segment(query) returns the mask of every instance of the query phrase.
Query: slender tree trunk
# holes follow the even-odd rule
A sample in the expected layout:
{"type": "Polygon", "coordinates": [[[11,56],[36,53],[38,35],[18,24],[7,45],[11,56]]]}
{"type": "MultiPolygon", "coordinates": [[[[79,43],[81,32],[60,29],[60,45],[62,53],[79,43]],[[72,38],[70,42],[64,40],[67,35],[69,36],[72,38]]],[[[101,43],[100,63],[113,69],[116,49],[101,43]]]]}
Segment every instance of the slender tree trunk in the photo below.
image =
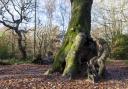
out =
{"type": "Polygon", "coordinates": [[[11,53],[12,56],[15,56],[15,36],[13,30],[11,33],[11,38],[12,42],[11,47],[12,52],[11,53]]]}
{"type": "MultiPolygon", "coordinates": [[[[58,71],[64,73],[61,75],[66,76],[70,76],[70,78],[71,78],[79,72],[87,73],[87,71],[89,76],[91,71],[92,70],[94,72],[96,71],[95,70],[89,69],[90,67],[90,60],[97,56],[97,46],[95,40],[94,42],[90,35],[91,25],[91,9],[93,1],[94,0],[71,0],[71,11],[72,15],[67,32],[65,36],[65,38],[62,46],[58,53],[55,57],[54,62],[51,69],[50,69],[44,74],[54,73],[52,72],[58,71]]],[[[94,64],[96,63],[92,63],[92,65],[96,65],[94,64]]],[[[97,73],[93,74],[95,75],[97,73]]],[[[93,66],[95,67],[97,66],[93,66]]],[[[104,64],[103,65],[104,67],[104,64]]],[[[102,73],[102,70],[101,71],[102,73]]]]}
{"type": "Polygon", "coordinates": [[[18,37],[18,46],[22,56],[22,59],[26,59],[27,57],[26,49],[24,43],[22,42],[23,40],[21,32],[17,30],[14,31],[17,33],[18,37]]]}

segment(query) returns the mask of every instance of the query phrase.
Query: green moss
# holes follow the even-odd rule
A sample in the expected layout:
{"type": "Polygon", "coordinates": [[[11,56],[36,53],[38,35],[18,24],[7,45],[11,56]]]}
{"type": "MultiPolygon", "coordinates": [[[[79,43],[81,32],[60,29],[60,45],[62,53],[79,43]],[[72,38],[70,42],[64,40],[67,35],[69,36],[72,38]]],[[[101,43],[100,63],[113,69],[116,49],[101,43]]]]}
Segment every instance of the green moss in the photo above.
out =
{"type": "Polygon", "coordinates": [[[32,62],[33,61],[29,59],[19,60],[21,59],[10,58],[12,59],[8,59],[0,60],[1,63],[12,64],[10,65],[17,64],[31,64],[32,62]]]}
{"type": "Polygon", "coordinates": [[[68,43],[69,43],[67,39],[63,44],[60,50],[56,56],[55,55],[55,60],[56,60],[60,59],[59,60],[63,61],[65,60],[61,60],[61,59],[65,57],[66,53],[65,50],[69,51],[68,50],[70,49],[66,48],[68,49],[65,48],[68,47],[68,43]]]}
{"type": "Polygon", "coordinates": [[[81,44],[83,40],[83,34],[81,33],[79,33],[75,38],[71,46],[70,50],[67,55],[66,58],[66,65],[65,69],[63,73],[63,77],[65,75],[71,74],[71,76],[73,72],[74,74],[77,70],[77,69],[78,65],[77,67],[78,61],[80,59],[75,59],[77,58],[76,55],[79,49],[79,46],[83,45],[81,44]]]}
{"type": "Polygon", "coordinates": [[[77,69],[76,70],[77,66],[76,64],[71,64],[69,65],[68,63],[68,65],[65,69],[62,76],[70,75],[71,77],[76,73],[77,69]]]}
{"type": "Polygon", "coordinates": [[[55,57],[53,65],[53,71],[57,70],[58,72],[60,67],[60,71],[62,68],[63,70],[62,65],[65,61],[65,58],[69,51],[70,51],[75,35],[76,37],[76,32],[70,30],[70,31],[67,32],[65,39],[65,41],[64,41],[62,46],[60,50],[56,56],[55,57]],[[70,41],[69,42],[69,40],[70,40],[70,41]]]}
{"type": "Polygon", "coordinates": [[[52,72],[58,70],[56,71],[63,69],[65,70],[64,71],[63,73],[64,75],[69,73],[69,74],[74,71],[78,71],[77,70],[76,68],[79,66],[77,66],[77,62],[79,57],[76,58],[76,55],[81,45],[82,47],[83,45],[81,40],[84,40],[80,37],[82,36],[78,33],[82,33],[81,32],[84,34],[90,32],[90,27],[91,21],[90,16],[91,16],[89,12],[91,8],[91,5],[89,0],[74,0],[71,2],[72,8],[72,12],[71,10],[72,15],[69,25],[66,35],[65,34],[65,39],[62,46],[60,50],[55,57],[53,65],[51,70],[48,70],[52,72]],[[66,66],[64,66],[63,65],[64,61],[66,64],[66,66]],[[65,69],[63,68],[64,67],[65,67],[65,69]]]}
{"type": "Polygon", "coordinates": [[[128,65],[128,59],[123,61],[125,62],[124,63],[127,65],[128,65]]]}
{"type": "Polygon", "coordinates": [[[113,43],[112,46],[114,46],[110,49],[112,49],[112,54],[111,54],[113,58],[118,59],[125,59],[123,60],[128,59],[128,36],[127,35],[119,34],[120,35],[116,35],[113,39],[113,43]]]}
{"type": "Polygon", "coordinates": [[[53,66],[52,69],[52,71],[61,71],[62,67],[62,61],[58,60],[55,60],[52,66],[53,66]]]}
{"type": "Polygon", "coordinates": [[[55,57],[54,62],[52,66],[52,71],[61,71],[63,68],[62,64],[65,62],[65,57],[70,49],[70,45],[69,44],[68,39],[66,39],[63,44],[59,52],[58,53],[55,57]]]}
{"type": "Polygon", "coordinates": [[[1,38],[3,33],[1,32],[0,32],[0,36],[1,38]]]}

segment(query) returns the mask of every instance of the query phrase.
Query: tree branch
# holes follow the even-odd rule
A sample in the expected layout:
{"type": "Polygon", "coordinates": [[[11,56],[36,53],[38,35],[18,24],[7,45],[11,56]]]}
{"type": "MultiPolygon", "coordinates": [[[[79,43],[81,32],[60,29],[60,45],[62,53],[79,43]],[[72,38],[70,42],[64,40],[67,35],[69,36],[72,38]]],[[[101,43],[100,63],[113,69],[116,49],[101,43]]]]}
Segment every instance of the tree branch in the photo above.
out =
{"type": "Polygon", "coordinates": [[[1,0],[0,0],[1,2],[4,6],[6,10],[10,15],[11,16],[13,21],[15,21],[14,16],[10,11],[6,5],[9,3],[9,0],[8,1],[7,3],[6,3],[1,0]]]}
{"type": "Polygon", "coordinates": [[[16,8],[14,3],[13,0],[10,0],[16,12],[20,15],[20,13],[16,8]]]}
{"type": "Polygon", "coordinates": [[[3,21],[0,20],[0,24],[1,23],[5,26],[13,30],[16,28],[14,27],[9,25],[3,21]]]}

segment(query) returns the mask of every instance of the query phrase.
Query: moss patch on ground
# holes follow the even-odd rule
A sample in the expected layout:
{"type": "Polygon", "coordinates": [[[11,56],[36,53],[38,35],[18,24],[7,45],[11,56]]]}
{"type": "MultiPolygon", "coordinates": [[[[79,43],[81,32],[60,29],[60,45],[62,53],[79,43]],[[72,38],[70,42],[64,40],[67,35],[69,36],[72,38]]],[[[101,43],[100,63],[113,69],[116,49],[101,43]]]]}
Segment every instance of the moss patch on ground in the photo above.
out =
{"type": "Polygon", "coordinates": [[[32,64],[32,60],[28,59],[23,60],[25,59],[17,59],[13,58],[11,59],[3,59],[1,60],[0,58],[0,65],[8,65],[21,64],[32,64]]]}

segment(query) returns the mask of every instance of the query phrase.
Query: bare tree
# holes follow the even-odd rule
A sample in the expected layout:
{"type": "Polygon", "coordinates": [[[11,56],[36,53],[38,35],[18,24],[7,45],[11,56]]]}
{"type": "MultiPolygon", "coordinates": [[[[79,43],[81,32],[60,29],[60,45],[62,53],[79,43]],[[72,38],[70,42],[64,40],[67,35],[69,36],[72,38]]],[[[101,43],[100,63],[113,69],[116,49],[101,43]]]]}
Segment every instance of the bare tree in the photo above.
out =
{"type": "Polygon", "coordinates": [[[49,26],[52,27],[49,25],[52,25],[53,18],[53,14],[54,14],[56,8],[55,1],[56,0],[45,0],[45,6],[47,18],[49,26]]]}
{"type": "Polygon", "coordinates": [[[57,21],[58,21],[62,30],[61,29],[61,33],[62,39],[63,39],[67,29],[68,24],[67,21],[68,23],[71,18],[71,14],[70,9],[72,9],[68,6],[70,6],[70,1],[68,0],[59,0],[58,3],[59,13],[57,17],[57,21]],[[67,8],[68,8],[68,9],[67,10],[67,8]]]}
{"type": "Polygon", "coordinates": [[[37,34],[36,33],[37,39],[37,55],[38,53],[36,61],[37,60],[42,60],[42,57],[44,59],[45,58],[49,59],[49,54],[48,56],[49,52],[53,54],[52,52],[54,51],[54,53],[55,53],[59,45],[60,39],[57,37],[60,35],[59,28],[56,26],[52,27],[51,29],[53,30],[49,31],[47,27],[48,26],[42,26],[44,27],[40,26],[42,27],[38,27],[37,34]],[[49,43],[50,42],[52,43],[49,43]]]}
{"type": "MultiPolygon", "coordinates": [[[[47,19],[46,17],[47,21],[46,25],[47,27],[46,26],[47,30],[47,32],[50,34],[46,34],[49,36],[47,37],[52,37],[49,35],[51,35],[50,32],[52,32],[53,29],[52,29],[54,25],[53,23],[54,19],[54,16],[53,16],[56,9],[56,0],[45,0],[45,5],[46,13],[47,19]]],[[[53,41],[51,40],[49,40],[48,44],[49,43],[48,47],[49,45],[49,48],[54,48],[52,44],[53,41]]],[[[48,50],[51,51],[51,49],[48,50]]],[[[53,38],[49,38],[51,39],[53,38]]]]}
{"type": "Polygon", "coordinates": [[[127,7],[128,1],[126,0],[122,0],[115,3],[115,0],[113,0],[108,3],[110,4],[106,4],[105,2],[94,3],[94,7],[92,12],[94,13],[92,14],[93,20],[93,25],[95,22],[96,26],[93,28],[96,29],[92,32],[96,35],[102,37],[108,41],[110,45],[109,45],[111,49],[113,44],[113,39],[116,35],[123,34],[123,32],[126,27],[128,23],[127,16],[128,18],[127,14],[127,10],[128,6],[127,7]]]}
{"type": "Polygon", "coordinates": [[[36,36],[37,24],[37,0],[35,0],[35,19],[34,17],[35,21],[34,32],[34,45],[33,56],[33,60],[35,58],[36,54],[36,36]]]}
{"type": "Polygon", "coordinates": [[[27,56],[26,49],[25,51],[25,46],[23,40],[23,33],[26,31],[20,30],[20,25],[25,22],[28,22],[30,18],[31,15],[30,15],[33,9],[33,1],[31,0],[0,0],[1,7],[0,8],[1,8],[1,12],[0,16],[1,16],[0,20],[0,24],[1,22],[2,24],[10,29],[15,31],[15,32],[18,36],[18,43],[19,49],[22,55],[22,58],[26,58],[27,56]]]}

